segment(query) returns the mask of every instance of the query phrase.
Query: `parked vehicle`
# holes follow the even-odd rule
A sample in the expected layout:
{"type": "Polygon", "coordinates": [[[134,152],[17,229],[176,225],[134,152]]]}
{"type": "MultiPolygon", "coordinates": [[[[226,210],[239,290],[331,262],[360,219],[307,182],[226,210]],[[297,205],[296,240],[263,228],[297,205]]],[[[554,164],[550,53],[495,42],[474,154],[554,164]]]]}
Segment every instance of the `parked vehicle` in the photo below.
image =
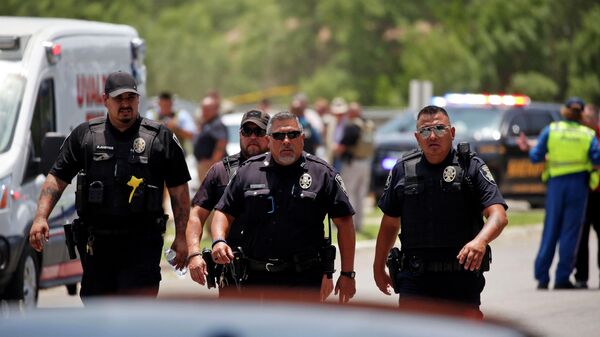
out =
{"type": "MultiPolygon", "coordinates": [[[[529,97],[512,95],[454,94],[448,94],[443,97],[434,97],[433,104],[444,107],[448,112],[452,124],[456,129],[455,145],[462,141],[470,142],[471,147],[488,165],[504,196],[508,198],[527,200],[534,206],[544,205],[545,186],[541,181],[540,177],[544,167],[543,164],[534,164],[529,161],[528,154],[521,152],[515,142],[522,131],[529,139],[535,139],[544,127],[553,121],[561,119],[559,104],[531,102],[529,97]]],[[[381,195],[388,173],[402,154],[417,147],[417,143],[414,134],[416,123],[416,111],[407,111],[383,125],[377,130],[375,137],[375,152],[372,170],[372,180],[373,188],[377,195],[381,195]]]]}
{"type": "Polygon", "coordinates": [[[50,238],[42,253],[35,252],[27,242],[41,187],[64,139],[79,123],[105,113],[102,97],[105,80],[109,73],[118,70],[131,72],[139,82],[138,91],[145,92],[144,44],[134,28],[128,26],[67,19],[0,17],[0,295],[2,299],[19,300],[28,308],[35,305],[39,288],[67,285],[70,294],[74,294],[82,272],[80,261],[69,259],[65,243],[63,225],[75,217],[74,183],[70,184],[50,216],[50,238]]]}

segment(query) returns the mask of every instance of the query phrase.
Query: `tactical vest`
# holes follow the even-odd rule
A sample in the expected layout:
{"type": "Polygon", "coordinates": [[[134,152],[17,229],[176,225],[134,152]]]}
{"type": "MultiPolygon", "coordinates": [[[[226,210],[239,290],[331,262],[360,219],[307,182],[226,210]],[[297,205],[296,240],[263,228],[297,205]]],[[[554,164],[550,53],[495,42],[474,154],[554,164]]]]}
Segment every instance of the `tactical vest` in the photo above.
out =
{"type": "Polygon", "coordinates": [[[592,165],[588,155],[591,142],[595,136],[594,131],[584,126],[572,121],[551,122],[547,144],[548,150],[546,162],[546,167],[550,177],[554,177],[574,173],[591,171],[592,165]]]}
{"type": "Polygon", "coordinates": [[[354,118],[349,122],[355,125],[360,129],[360,134],[356,144],[350,147],[348,151],[352,154],[352,158],[360,159],[364,159],[368,158],[373,155],[374,145],[374,123],[370,120],[365,120],[361,118],[354,118]]]}
{"type": "Polygon", "coordinates": [[[459,162],[457,154],[453,151],[451,165],[440,165],[432,166],[426,163],[421,152],[410,154],[404,159],[405,180],[403,196],[401,232],[399,236],[402,244],[402,249],[408,251],[418,249],[441,248],[459,248],[474,238],[483,226],[483,219],[481,211],[477,205],[472,188],[466,181],[465,171],[459,162]]]}
{"type": "Polygon", "coordinates": [[[124,140],[118,139],[106,128],[106,118],[97,118],[89,122],[89,132],[86,136],[85,146],[86,160],[85,164],[88,219],[92,220],[104,217],[119,217],[142,216],[146,219],[157,216],[162,214],[163,179],[153,176],[150,166],[150,160],[160,125],[156,122],[143,118],[136,133],[124,140]]]}

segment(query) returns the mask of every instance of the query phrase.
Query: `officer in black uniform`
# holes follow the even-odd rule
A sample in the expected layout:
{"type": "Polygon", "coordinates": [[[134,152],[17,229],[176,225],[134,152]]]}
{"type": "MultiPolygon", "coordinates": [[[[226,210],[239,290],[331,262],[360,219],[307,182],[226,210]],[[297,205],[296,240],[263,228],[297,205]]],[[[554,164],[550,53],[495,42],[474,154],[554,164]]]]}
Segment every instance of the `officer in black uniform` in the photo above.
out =
{"type": "MultiPolygon", "coordinates": [[[[222,196],[225,188],[241,164],[251,157],[268,151],[268,139],[266,135],[266,129],[270,117],[267,113],[257,110],[251,110],[243,114],[240,131],[240,152],[225,158],[211,167],[192,201],[192,208],[186,231],[186,238],[188,245],[188,266],[192,279],[204,286],[208,274],[205,261],[201,258],[200,242],[202,237],[203,227],[210,213],[222,196]]],[[[229,243],[235,248],[239,239],[240,231],[238,227],[240,222],[238,218],[228,236],[229,243]]]]}
{"type": "Polygon", "coordinates": [[[237,218],[244,217],[243,233],[240,247],[245,255],[246,269],[242,284],[243,289],[261,287],[303,288],[310,291],[309,299],[325,299],[332,291],[331,273],[326,273],[321,263],[324,234],[323,221],[326,215],[330,216],[338,229],[338,240],[341,257],[341,275],[335,287],[341,302],[347,302],[355,294],[354,266],[355,234],[352,219],[354,211],[345,192],[342,179],[326,162],[303,151],[303,140],[302,127],[296,116],[288,112],[280,112],[271,118],[267,128],[270,152],[249,159],[239,169],[226,189],[223,196],[217,205],[211,228],[213,243],[213,260],[221,264],[227,264],[235,258],[232,249],[226,240],[229,236],[231,223],[237,218]]]}
{"type": "Polygon", "coordinates": [[[377,239],[376,252],[373,268],[376,285],[385,294],[390,294],[389,286],[393,284],[395,289],[400,295],[400,306],[406,298],[427,298],[462,303],[478,311],[479,316],[480,294],[486,283],[482,271],[488,269],[490,251],[488,244],[499,235],[507,223],[506,204],[488,168],[482,160],[459,147],[460,154],[451,147],[456,130],[451,125],[447,112],[442,108],[435,106],[428,106],[419,111],[415,135],[421,150],[402,157],[391,171],[379,206],[384,214],[377,239]],[[388,273],[385,270],[387,256],[395,241],[400,229],[400,222],[403,226],[399,236],[402,249],[401,254],[392,254],[401,270],[388,273]],[[487,219],[484,225],[483,216],[487,219]]]}
{"type": "Polygon", "coordinates": [[[85,299],[92,296],[130,294],[157,296],[160,278],[160,263],[166,217],[162,208],[163,187],[166,183],[171,198],[177,235],[171,247],[177,252],[176,267],[183,269],[187,255],[185,239],[185,228],[189,213],[189,193],[187,183],[190,179],[182,148],[173,133],[159,123],[139,116],[139,95],[134,77],[124,72],[116,72],[109,75],[106,81],[103,98],[109,117],[101,117],[81,124],[75,128],[63,144],[61,151],[42,188],[36,216],[30,234],[30,244],[40,252],[49,235],[47,220],[54,206],[73,177],[78,174],[76,195],[79,221],[74,233],[83,268],[80,296],[85,299]]]}

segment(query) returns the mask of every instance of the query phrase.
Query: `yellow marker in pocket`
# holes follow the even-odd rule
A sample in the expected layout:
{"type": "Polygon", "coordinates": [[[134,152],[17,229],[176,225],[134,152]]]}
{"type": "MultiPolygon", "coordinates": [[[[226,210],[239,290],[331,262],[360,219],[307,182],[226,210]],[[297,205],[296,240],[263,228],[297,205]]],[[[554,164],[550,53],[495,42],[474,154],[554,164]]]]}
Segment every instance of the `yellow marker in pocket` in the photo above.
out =
{"type": "Polygon", "coordinates": [[[132,191],[131,191],[129,199],[129,203],[131,203],[134,193],[138,186],[143,182],[143,178],[138,178],[134,176],[133,175],[127,183],[127,185],[133,187],[132,191]]]}

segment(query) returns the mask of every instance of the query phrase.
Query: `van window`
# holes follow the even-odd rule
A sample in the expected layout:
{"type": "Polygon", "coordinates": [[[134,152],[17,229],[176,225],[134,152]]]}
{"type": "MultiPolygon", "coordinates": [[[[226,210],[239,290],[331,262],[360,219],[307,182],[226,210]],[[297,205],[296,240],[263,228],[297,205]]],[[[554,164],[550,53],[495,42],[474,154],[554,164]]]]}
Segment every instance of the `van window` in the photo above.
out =
{"type": "Polygon", "coordinates": [[[46,79],[42,81],[39,89],[33,116],[31,127],[31,132],[33,143],[34,157],[40,157],[41,153],[41,146],[42,140],[47,132],[51,132],[56,131],[55,111],[54,88],[54,84],[53,79],[46,79]]]}
{"type": "Polygon", "coordinates": [[[0,72],[0,153],[6,152],[10,148],[22,100],[25,86],[25,80],[21,76],[0,72]]]}
{"type": "Polygon", "coordinates": [[[532,111],[525,114],[521,114],[516,116],[510,123],[510,133],[514,136],[518,136],[520,132],[523,132],[526,136],[531,137],[535,137],[539,135],[544,127],[550,124],[553,120],[552,116],[550,112],[539,111],[537,112],[532,111]]]}

